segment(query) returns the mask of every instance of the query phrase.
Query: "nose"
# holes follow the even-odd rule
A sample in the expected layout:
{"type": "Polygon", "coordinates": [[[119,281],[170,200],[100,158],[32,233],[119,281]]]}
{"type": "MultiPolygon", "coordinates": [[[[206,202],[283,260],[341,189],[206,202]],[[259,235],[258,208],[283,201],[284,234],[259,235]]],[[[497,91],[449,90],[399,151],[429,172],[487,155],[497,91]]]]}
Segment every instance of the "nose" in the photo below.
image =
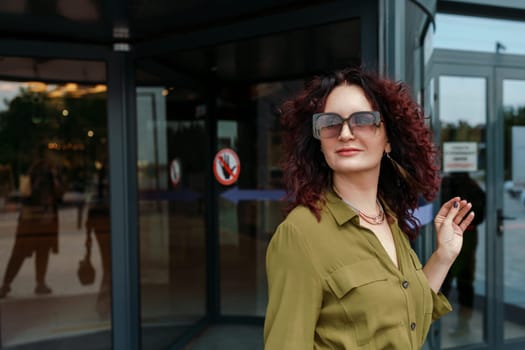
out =
{"type": "Polygon", "coordinates": [[[341,130],[338,137],[341,140],[346,140],[355,138],[355,137],[350,128],[349,123],[345,120],[342,125],[341,130]]]}

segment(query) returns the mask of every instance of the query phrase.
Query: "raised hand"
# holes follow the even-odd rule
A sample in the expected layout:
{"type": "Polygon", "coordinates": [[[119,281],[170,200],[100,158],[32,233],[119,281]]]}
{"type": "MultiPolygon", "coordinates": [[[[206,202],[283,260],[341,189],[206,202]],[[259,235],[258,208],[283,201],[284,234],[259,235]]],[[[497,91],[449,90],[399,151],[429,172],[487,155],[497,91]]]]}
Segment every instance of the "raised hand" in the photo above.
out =
{"type": "Polygon", "coordinates": [[[466,200],[459,197],[454,197],[442,205],[434,220],[435,227],[437,234],[437,248],[443,256],[453,261],[457,256],[461,249],[463,241],[463,234],[466,229],[471,223],[474,218],[474,212],[468,212],[472,209],[472,204],[466,200]]]}

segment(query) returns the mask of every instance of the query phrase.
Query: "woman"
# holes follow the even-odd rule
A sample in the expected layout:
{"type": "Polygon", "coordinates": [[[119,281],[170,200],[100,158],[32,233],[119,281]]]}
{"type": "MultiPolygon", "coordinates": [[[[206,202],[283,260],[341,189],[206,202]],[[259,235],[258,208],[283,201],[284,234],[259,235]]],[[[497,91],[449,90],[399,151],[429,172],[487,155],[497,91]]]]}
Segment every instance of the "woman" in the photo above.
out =
{"type": "Polygon", "coordinates": [[[33,163],[29,170],[30,184],[31,191],[26,198],[22,198],[22,205],[18,221],[14,245],[4,275],[3,284],[0,288],[0,299],[6,297],[11,290],[11,285],[22,267],[25,259],[35,255],[35,271],[36,285],[34,290],[35,294],[50,294],[53,290],[46,284],[46,277],[50,253],[58,253],[58,235],[59,229],[58,206],[62,199],[64,189],[55,165],[49,158],[47,146],[39,146],[38,157],[33,163]]]}
{"type": "Polygon", "coordinates": [[[283,104],[282,117],[285,134],[285,182],[291,201],[291,210],[272,238],[267,253],[269,300],[264,329],[265,349],[305,350],[310,349],[421,349],[431,322],[452,309],[439,289],[451,265],[461,249],[463,232],[473,219],[470,203],[458,197],[452,198],[441,207],[434,221],[437,234],[437,248],[423,268],[409,241],[418,235],[418,221],[412,214],[417,205],[419,194],[431,201],[439,188],[439,176],[429,130],[425,127],[423,113],[411,97],[405,85],[377,77],[360,69],[346,69],[329,75],[315,77],[299,95],[283,104]]]}

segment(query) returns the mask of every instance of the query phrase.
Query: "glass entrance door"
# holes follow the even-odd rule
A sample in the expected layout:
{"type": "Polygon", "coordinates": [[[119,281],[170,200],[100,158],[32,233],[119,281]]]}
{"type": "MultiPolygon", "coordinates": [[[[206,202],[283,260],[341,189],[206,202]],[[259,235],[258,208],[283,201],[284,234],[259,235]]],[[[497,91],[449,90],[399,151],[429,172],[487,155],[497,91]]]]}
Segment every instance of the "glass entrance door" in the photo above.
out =
{"type": "Polygon", "coordinates": [[[440,202],[444,202],[457,195],[467,199],[473,203],[476,219],[465,234],[463,248],[443,284],[442,291],[449,299],[455,311],[442,318],[440,346],[435,348],[448,349],[466,345],[483,344],[487,338],[485,325],[487,320],[488,296],[491,292],[487,287],[491,282],[486,263],[489,253],[485,243],[490,240],[491,234],[487,227],[485,218],[486,206],[486,195],[489,178],[486,153],[487,139],[488,101],[487,101],[490,72],[475,69],[471,71],[451,66],[437,66],[438,73],[435,81],[436,100],[434,105],[437,116],[434,126],[437,134],[437,142],[442,154],[442,178],[440,202]]]}
{"type": "Polygon", "coordinates": [[[142,330],[143,346],[184,342],[198,332],[189,348],[237,348],[262,349],[262,327],[267,301],[265,258],[267,245],[278,224],[282,221],[286,204],[280,164],[282,154],[279,109],[283,101],[303,86],[305,77],[340,67],[342,61],[351,66],[360,62],[360,19],[345,19],[298,29],[221,42],[214,38],[208,46],[170,52],[152,58],[138,60],[137,81],[140,87],[137,91],[140,210],[142,330]],[[304,65],[304,53],[312,49],[323,55],[311,55],[304,65]],[[215,323],[228,323],[227,327],[215,328],[215,323]],[[148,336],[153,333],[162,334],[161,338],[148,336]],[[212,327],[200,332],[211,322],[212,327]],[[231,346],[230,340],[240,344],[231,346]],[[340,45],[344,41],[353,45],[340,45]]]}
{"type": "Polygon", "coordinates": [[[464,246],[443,287],[455,311],[442,318],[440,337],[435,349],[455,349],[467,346],[471,349],[523,349],[525,342],[525,260],[522,251],[525,241],[525,69],[509,69],[490,66],[471,66],[459,64],[435,64],[432,87],[436,91],[433,111],[436,140],[441,148],[443,177],[441,189],[441,201],[453,195],[460,195],[473,202],[475,212],[480,220],[466,232],[464,246]]]}
{"type": "Polygon", "coordinates": [[[496,81],[497,87],[496,102],[499,107],[498,134],[502,135],[501,146],[498,150],[502,157],[497,157],[498,161],[496,165],[498,182],[503,184],[503,189],[497,201],[497,224],[498,244],[501,250],[501,258],[496,261],[502,265],[503,273],[499,275],[497,286],[501,286],[500,305],[498,316],[502,321],[503,328],[502,335],[504,343],[513,344],[520,340],[522,345],[525,340],[525,257],[522,250],[525,245],[525,70],[509,69],[497,69],[496,74],[496,81]]]}
{"type": "Polygon", "coordinates": [[[106,68],[104,61],[78,60],[55,58],[4,56],[0,61],[0,189],[0,349],[59,348],[78,349],[111,348],[113,327],[111,274],[110,223],[112,219],[108,205],[112,184],[107,176],[108,144],[112,136],[108,134],[106,68]]]}

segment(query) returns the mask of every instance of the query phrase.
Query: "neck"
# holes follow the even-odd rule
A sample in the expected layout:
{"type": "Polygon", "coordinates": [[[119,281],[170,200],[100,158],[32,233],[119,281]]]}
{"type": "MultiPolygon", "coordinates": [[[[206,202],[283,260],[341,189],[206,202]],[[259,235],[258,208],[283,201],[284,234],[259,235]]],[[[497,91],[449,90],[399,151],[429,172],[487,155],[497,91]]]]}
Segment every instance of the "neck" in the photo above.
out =
{"type": "MultiPolygon", "coordinates": [[[[376,199],[376,203],[378,211],[378,214],[368,214],[351,203],[343,198],[342,197],[342,201],[346,203],[350,208],[364,221],[359,223],[363,224],[365,222],[371,225],[381,225],[384,223],[385,215],[384,210],[378,199],[376,199]]],[[[336,188],[334,187],[335,192],[340,196],[336,188]]]]}
{"type": "Polygon", "coordinates": [[[378,183],[372,179],[368,178],[352,178],[337,176],[334,173],[333,182],[333,187],[337,194],[343,199],[365,213],[377,213],[377,191],[378,183]]]}

